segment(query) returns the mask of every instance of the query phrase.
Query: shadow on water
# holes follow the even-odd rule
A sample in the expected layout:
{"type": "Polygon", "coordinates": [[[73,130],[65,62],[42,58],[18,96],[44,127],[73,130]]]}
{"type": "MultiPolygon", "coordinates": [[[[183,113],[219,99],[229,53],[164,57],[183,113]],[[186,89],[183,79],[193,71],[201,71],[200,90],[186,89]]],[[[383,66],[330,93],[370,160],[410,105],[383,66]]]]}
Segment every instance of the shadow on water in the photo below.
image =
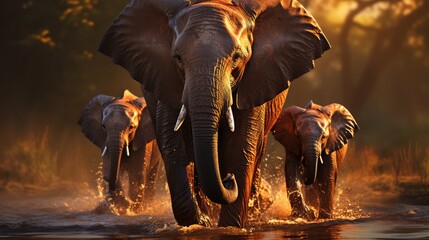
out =
{"type": "Polygon", "coordinates": [[[429,238],[429,206],[423,205],[392,204],[387,202],[377,202],[369,198],[363,207],[352,206],[351,201],[341,201],[349,207],[338,206],[337,217],[331,220],[308,222],[302,219],[290,220],[287,216],[287,209],[281,209],[282,204],[273,204],[272,209],[258,219],[250,221],[244,229],[228,228],[207,228],[199,226],[181,227],[176,224],[171,212],[168,195],[162,195],[158,197],[155,205],[141,214],[120,216],[109,213],[98,214],[93,211],[101,199],[97,191],[86,185],[77,187],[68,185],[58,187],[58,190],[23,189],[18,186],[10,187],[17,190],[0,192],[0,238],[49,238],[54,239],[73,238],[152,239],[227,239],[324,239],[422,239],[429,238]]]}

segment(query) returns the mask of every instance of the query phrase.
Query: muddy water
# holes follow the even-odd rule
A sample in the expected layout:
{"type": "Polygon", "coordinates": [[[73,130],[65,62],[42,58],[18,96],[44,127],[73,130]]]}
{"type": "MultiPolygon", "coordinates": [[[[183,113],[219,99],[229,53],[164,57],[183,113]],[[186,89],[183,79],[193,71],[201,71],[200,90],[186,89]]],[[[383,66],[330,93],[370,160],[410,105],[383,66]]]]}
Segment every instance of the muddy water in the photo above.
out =
{"type": "Polygon", "coordinates": [[[348,192],[339,190],[336,215],[335,219],[323,221],[309,222],[299,219],[293,221],[288,219],[288,205],[281,202],[282,196],[277,196],[276,201],[270,210],[258,219],[250,221],[247,227],[242,229],[228,228],[204,228],[199,226],[181,227],[176,224],[171,212],[168,195],[164,192],[158,194],[156,204],[144,213],[137,215],[118,216],[111,213],[98,214],[93,211],[100,201],[102,197],[98,194],[97,189],[84,185],[77,186],[66,184],[52,190],[14,186],[0,192],[0,238],[113,238],[136,238],[215,239],[233,238],[242,239],[390,239],[429,239],[429,205],[410,205],[389,201],[375,201],[374,196],[360,197],[362,201],[356,202],[353,198],[347,197],[348,192]]]}

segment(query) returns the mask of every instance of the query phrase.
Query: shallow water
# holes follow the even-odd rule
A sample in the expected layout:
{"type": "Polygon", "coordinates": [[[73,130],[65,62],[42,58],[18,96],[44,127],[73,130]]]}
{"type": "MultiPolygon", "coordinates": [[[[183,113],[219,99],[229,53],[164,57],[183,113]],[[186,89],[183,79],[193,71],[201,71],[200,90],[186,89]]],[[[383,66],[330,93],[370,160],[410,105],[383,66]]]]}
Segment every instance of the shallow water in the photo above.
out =
{"type": "Polygon", "coordinates": [[[98,214],[93,211],[102,198],[95,189],[85,185],[77,187],[60,187],[55,190],[38,189],[34,188],[28,189],[9,190],[0,192],[0,238],[70,238],[141,238],[148,239],[152,238],[197,239],[222,239],[226,238],[247,239],[391,239],[429,239],[429,205],[410,205],[379,201],[375,202],[370,197],[360,202],[360,206],[345,196],[339,196],[338,210],[335,219],[323,221],[309,222],[302,220],[288,220],[286,214],[287,210],[280,209],[281,204],[275,203],[271,209],[259,219],[250,221],[247,227],[242,229],[230,228],[206,228],[198,226],[180,227],[175,222],[170,208],[168,195],[164,194],[158,197],[157,205],[143,214],[136,215],[118,216],[111,213],[98,214]]]}

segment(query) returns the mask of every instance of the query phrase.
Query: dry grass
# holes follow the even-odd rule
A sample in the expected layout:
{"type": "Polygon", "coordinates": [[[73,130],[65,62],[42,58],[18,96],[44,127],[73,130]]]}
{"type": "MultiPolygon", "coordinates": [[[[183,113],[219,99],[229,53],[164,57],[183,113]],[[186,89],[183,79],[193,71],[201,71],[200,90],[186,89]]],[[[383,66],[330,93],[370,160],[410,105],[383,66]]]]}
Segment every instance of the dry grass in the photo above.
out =
{"type": "Polygon", "coordinates": [[[48,138],[49,132],[47,127],[40,136],[31,136],[23,140],[17,141],[15,145],[14,145],[5,152],[3,157],[0,162],[0,188],[11,181],[26,184],[39,184],[43,185],[51,183],[57,179],[58,169],[58,153],[49,149],[48,138]]]}
{"type": "Polygon", "coordinates": [[[370,147],[366,146],[357,148],[353,145],[349,147],[345,162],[340,171],[348,173],[343,178],[354,177],[357,173],[361,178],[383,176],[395,179],[395,183],[399,183],[405,181],[411,177],[419,177],[421,184],[428,184],[429,178],[429,146],[423,147],[416,143],[410,143],[408,146],[392,149],[389,154],[379,154],[374,147],[370,147]]]}
{"type": "Polygon", "coordinates": [[[395,201],[399,200],[405,202],[409,202],[413,199],[413,203],[426,204],[429,202],[429,146],[423,147],[416,143],[411,143],[407,146],[393,149],[386,154],[377,153],[374,147],[362,147],[350,146],[344,165],[339,169],[339,181],[342,186],[357,192],[364,198],[378,197],[382,200],[394,199],[395,201]]]}
{"type": "Polygon", "coordinates": [[[393,166],[396,180],[399,184],[401,181],[401,177],[419,176],[421,184],[427,184],[429,180],[428,176],[429,174],[429,145],[425,148],[420,146],[418,143],[410,144],[406,147],[394,151],[394,155],[392,159],[393,166]]]}

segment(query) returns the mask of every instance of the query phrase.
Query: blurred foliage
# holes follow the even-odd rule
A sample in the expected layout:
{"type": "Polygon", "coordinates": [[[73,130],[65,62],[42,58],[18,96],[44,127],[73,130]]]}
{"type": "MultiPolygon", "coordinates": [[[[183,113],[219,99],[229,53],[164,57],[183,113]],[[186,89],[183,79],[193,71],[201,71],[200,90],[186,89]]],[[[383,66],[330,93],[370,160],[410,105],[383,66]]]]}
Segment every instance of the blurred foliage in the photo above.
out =
{"type": "MultiPolygon", "coordinates": [[[[89,175],[94,169],[93,159],[99,160],[99,152],[81,133],[76,123],[83,107],[95,95],[102,93],[115,96],[120,94],[124,88],[129,88],[135,92],[139,91],[138,84],[131,80],[128,73],[111,63],[111,61],[97,53],[98,44],[108,26],[127,1],[59,0],[34,1],[30,0],[0,0],[0,25],[3,32],[0,45],[2,54],[1,63],[2,82],[0,107],[3,111],[0,129],[2,136],[0,140],[0,162],[6,160],[10,148],[31,138],[32,134],[39,132],[49,126],[50,130],[47,148],[57,150],[61,163],[70,162],[62,166],[71,167],[75,170],[79,165],[82,171],[74,171],[69,176],[78,178],[89,175]]],[[[34,145],[35,151],[40,146],[34,145]]],[[[21,161],[18,157],[15,161],[21,161]]]]}
{"type": "MultiPolygon", "coordinates": [[[[100,157],[99,150],[83,137],[76,123],[81,110],[93,96],[101,93],[114,96],[120,95],[126,87],[136,93],[140,92],[138,83],[131,79],[127,72],[97,51],[98,44],[110,23],[127,2],[126,0],[112,1],[88,0],[2,0],[0,4],[0,26],[3,31],[0,45],[2,54],[0,61],[2,77],[0,106],[3,112],[0,127],[3,136],[0,140],[0,162],[10,158],[13,146],[26,145],[26,137],[49,126],[50,132],[45,148],[56,153],[63,167],[81,167],[87,174],[75,171],[78,176],[86,176],[92,170],[96,171],[100,157]]],[[[286,104],[303,106],[311,99],[322,105],[338,102],[346,106],[356,118],[361,128],[354,141],[363,146],[372,146],[382,158],[394,155],[392,148],[407,146],[409,142],[418,142],[425,146],[429,145],[429,112],[426,105],[429,100],[429,84],[427,75],[429,67],[428,45],[429,41],[429,0],[303,0],[302,2],[316,18],[330,41],[332,48],[316,61],[316,69],[293,82],[286,104]]],[[[278,150],[280,158],[284,150],[278,150]]],[[[277,158],[277,153],[268,152],[277,158]]],[[[34,148],[41,148],[36,144],[34,148]]]]}

